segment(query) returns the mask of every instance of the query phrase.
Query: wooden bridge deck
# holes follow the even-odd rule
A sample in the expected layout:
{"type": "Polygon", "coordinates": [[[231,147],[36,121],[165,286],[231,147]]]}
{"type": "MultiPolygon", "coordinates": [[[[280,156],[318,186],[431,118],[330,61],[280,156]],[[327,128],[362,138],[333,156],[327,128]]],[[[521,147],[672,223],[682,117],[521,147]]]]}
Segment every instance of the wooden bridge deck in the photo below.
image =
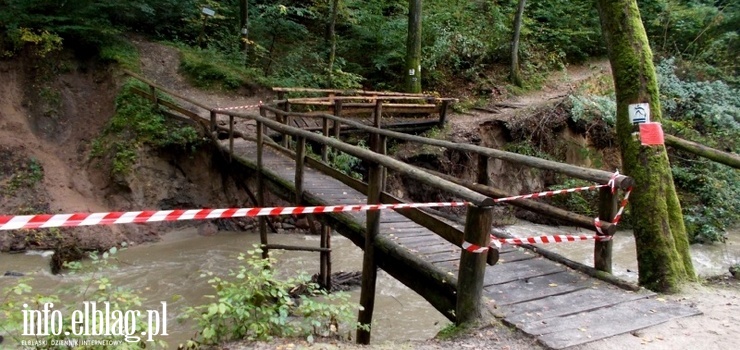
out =
{"type": "MultiPolygon", "coordinates": [[[[634,293],[620,289],[541,257],[531,251],[506,246],[502,249],[499,264],[486,268],[484,294],[490,300],[486,304],[490,311],[507,323],[536,338],[544,345],[556,350],[601,339],[662,323],[675,318],[700,314],[698,310],[675,303],[655,299],[655,294],[647,292],[634,293]]],[[[381,215],[380,236],[396,243],[398,250],[381,252],[379,266],[392,274],[398,268],[413,269],[413,265],[400,267],[397,258],[401,251],[413,254],[441,274],[456,278],[460,256],[460,249],[424,227],[393,211],[383,211],[381,215]]],[[[333,205],[366,203],[366,196],[339,181],[307,166],[304,172],[305,205],[333,205]]],[[[291,191],[295,190],[295,161],[266,146],[262,163],[272,187],[281,187],[285,197],[292,200],[291,191]]],[[[238,162],[256,170],[257,148],[253,142],[237,138],[234,142],[234,156],[238,162]]],[[[366,214],[362,212],[341,213],[355,223],[355,227],[364,228],[353,235],[340,231],[362,248],[366,214]]],[[[437,309],[444,313],[454,310],[454,303],[447,309],[433,289],[425,290],[412,280],[401,280],[429,300],[435,299],[437,309]]],[[[228,140],[223,140],[220,146],[228,153],[228,140]]],[[[421,279],[425,271],[416,271],[421,279]]],[[[456,285],[445,286],[454,290],[456,285]]]]}

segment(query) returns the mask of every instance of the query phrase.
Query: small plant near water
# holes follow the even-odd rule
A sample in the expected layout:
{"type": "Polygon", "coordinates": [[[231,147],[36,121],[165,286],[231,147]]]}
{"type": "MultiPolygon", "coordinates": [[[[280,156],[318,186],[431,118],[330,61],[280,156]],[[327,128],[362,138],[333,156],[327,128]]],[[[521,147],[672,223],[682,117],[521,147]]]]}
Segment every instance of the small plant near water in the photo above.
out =
{"type": "Polygon", "coordinates": [[[347,293],[328,294],[313,283],[308,275],[302,274],[283,280],[277,277],[273,268],[275,258],[262,259],[259,255],[261,251],[257,248],[237,257],[241,264],[236,271],[230,271],[228,279],[219,277],[210,272],[205,272],[202,276],[207,278],[217,293],[206,297],[213,299],[212,303],[187,309],[184,316],[197,322],[198,336],[187,343],[186,348],[197,348],[201,345],[210,345],[235,340],[266,341],[276,337],[304,337],[311,343],[315,336],[330,337],[338,337],[345,331],[339,327],[348,327],[345,332],[350,332],[362,326],[353,321],[360,306],[349,302],[347,293]]]}
{"type": "MultiPolygon", "coordinates": [[[[84,310],[83,302],[96,303],[99,311],[103,304],[108,303],[111,316],[117,310],[123,313],[141,308],[144,299],[132,290],[115,285],[109,277],[109,272],[116,267],[116,254],[120,250],[115,247],[102,253],[91,253],[89,262],[73,262],[65,264],[69,271],[70,278],[77,278],[79,282],[60,290],[60,294],[48,295],[33,294],[32,278],[23,278],[0,293],[0,317],[4,320],[0,325],[0,332],[6,337],[5,341],[18,344],[25,340],[24,349],[45,350],[67,349],[71,348],[80,349],[101,350],[114,348],[119,349],[142,349],[161,348],[167,346],[163,341],[145,342],[143,337],[139,338],[139,332],[147,327],[142,317],[136,318],[133,322],[122,326],[125,334],[93,336],[99,345],[73,346],[75,341],[91,341],[90,336],[81,335],[79,327],[75,330],[73,323],[75,319],[74,310],[84,310]],[[53,303],[50,309],[61,316],[61,325],[57,319],[54,327],[50,327],[48,335],[24,335],[24,311],[42,312],[47,303],[53,303]],[[118,344],[114,346],[104,345],[108,343],[118,344]]],[[[96,324],[100,325],[106,322],[102,314],[93,314],[96,324]]],[[[114,320],[111,329],[116,329],[114,320]]],[[[30,330],[34,333],[35,328],[30,330]]]]}

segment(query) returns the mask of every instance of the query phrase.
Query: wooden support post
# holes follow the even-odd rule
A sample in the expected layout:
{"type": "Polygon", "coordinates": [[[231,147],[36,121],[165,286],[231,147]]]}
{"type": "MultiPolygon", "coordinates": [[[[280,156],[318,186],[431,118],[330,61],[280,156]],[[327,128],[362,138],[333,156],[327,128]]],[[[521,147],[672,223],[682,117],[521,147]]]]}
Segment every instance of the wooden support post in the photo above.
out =
{"type": "MultiPolygon", "coordinates": [[[[374,127],[378,128],[382,128],[381,124],[382,118],[382,101],[376,98],[376,103],[374,109],[374,127]]],[[[377,137],[376,141],[379,144],[375,148],[377,153],[385,155],[387,154],[387,140],[386,136],[382,135],[371,135],[371,137],[377,137]]],[[[381,192],[385,191],[386,187],[387,169],[383,167],[381,177],[381,192]]]]}
{"type": "MultiPolygon", "coordinates": [[[[462,248],[458,278],[456,312],[456,325],[474,321],[481,317],[481,299],[486,266],[487,254],[483,253],[472,253],[462,248]]],[[[480,207],[468,205],[464,236],[464,241],[482,247],[487,247],[490,243],[490,232],[493,216],[493,209],[489,207],[480,207]]]]}
{"type": "MultiPolygon", "coordinates": [[[[216,122],[217,118],[217,114],[215,111],[211,110],[210,113],[210,122],[211,132],[213,132],[217,131],[217,127],[216,122]]],[[[262,111],[261,109],[261,113],[263,113],[262,111]]]]}
{"type": "Polygon", "coordinates": [[[489,157],[485,155],[479,154],[478,156],[477,183],[482,184],[480,185],[490,186],[490,176],[488,171],[489,157]]]}
{"type": "MultiPolygon", "coordinates": [[[[321,157],[322,161],[327,162],[328,162],[328,152],[329,148],[327,144],[326,143],[322,143],[321,148],[321,157]]],[[[329,125],[328,120],[326,117],[322,117],[322,130],[323,136],[328,137],[329,137],[329,125]]]]}
{"type": "MultiPolygon", "coordinates": [[[[291,106],[289,102],[284,103],[284,109],[286,113],[286,114],[283,115],[284,120],[283,118],[284,123],[286,126],[290,126],[291,118],[288,114],[291,110],[291,106]]],[[[290,149],[292,139],[291,135],[287,134],[283,134],[283,139],[284,147],[290,149]]]]}
{"type": "MultiPolygon", "coordinates": [[[[342,111],[342,101],[343,100],[339,99],[334,101],[334,115],[338,117],[341,117],[342,111]]],[[[340,139],[340,124],[338,121],[334,121],[333,126],[333,133],[334,137],[338,140],[340,139]]]]}
{"type": "Polygon", "coordinates": [[[331,289],[331,227],[326,223],[322,221],[321,230],[321,238],[320,247],[326,250],[321,252],[320,257],[320,271],[319,282],[322,287],[328,291],[331,289]]]}
{"type": "Polygon", "coordinates": [[[283,91],[278,91],[277,94],[277,100],[283,100],[285,97],[285,92],[283,91]]]}
{"type": "MultiPolygon", "coordinates": [[[[612,194],[612,189],[609,187],[604,187],[599,190],[599,218],[601,221],[612,222],[618,210],[618,199],[616,195],[612,194]]],[[[612,273],[612,252],[613,240],[607,241],[599,241],[595,242],[594,251],[594,265],[595,269],[609,273],[612,273]]]]}
{"type": "Polygon", "coordinates": [[[305,150],[306,142],[305,138],[299,136],[296,141],[296,155],[295,184],[296,191],[295,194],[295,202],[297,206],[302,205],[303,191],[303,180],[305,156],[306,152],[305,150]]]}
{"type": "MultiPolygon", "coordinates": [[[[363,259],[362,282],[360,299],[360,303],[363,308],[359,313],[358,320],[359,323],[371,326],[375,299],[377,272],[377,264],[375,260],[375,239],[379,232],[380,218],[380,210],[367,211],[366,232],[363,259]]],[[[368,204],[379,204],[380,202],[382,179],[382,167],[377,163],[372,162],[369,170],[368,191],[368,204]]],[[[370,340],[370,330],[357,329],[357,344],[369,344],[370,340]]],[[[377,153],[379,145],[379,138],[377,134],[371,135],[371,148],[377,153]]]]}
{"type": "MultiPolygon", "coordinates": [[[[258,121],[256,127],[257,151],[257,198],[259,207],[265,207],[264,192],[264,185],[263,163],[264,141],[264,127],[262,123],[258,121]]],[[[266,217],[262,216],[258,220],[259,224],[260,240],[262,247],[262,257],[266,259],[270,256],[267,247],[268,241],[267,236],[266,217]]],[[[266,110],[262,109],[261,114],[264,118],[266,110]]]]}
{"type": "MultiPolygon", "coordinates": [[[[490,186],[491,182],[489,171],[488,173],[489,158],[490,157],[480,154],[478,156],[477,183],[486,186],[490,186]]],[[[487,264],[493,266],[498,262],[499,258],[499,253],[498,249],[490,248],[487,253],[486,260],[487,264]]]]}
{"type": "Polygon", "coordinates": [[[449,101],[447,100],[443,100],[440,108],[439,115],[439,127],[444,127],[444,126],[446,122],[446,118],[449,105],[449,101]]]}
{"type": "Polygon", "coordinates": [[[234,137],[234,117],[233,115],[229,115],[229,161],[231,164],[233,157],[234,137]]]}

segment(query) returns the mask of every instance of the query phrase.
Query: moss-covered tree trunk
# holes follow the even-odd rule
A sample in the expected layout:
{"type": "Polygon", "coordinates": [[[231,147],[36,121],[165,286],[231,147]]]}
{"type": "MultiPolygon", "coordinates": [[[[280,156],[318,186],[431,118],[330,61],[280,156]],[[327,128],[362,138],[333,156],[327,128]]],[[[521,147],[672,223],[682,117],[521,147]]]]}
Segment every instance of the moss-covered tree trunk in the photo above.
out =
{"type": "Polygon", "coordinates": [[[520,75],[519,62],[519,45],[522,22],[523,14],[526,4],[526,0],[519,0],[518,8],[515,17],[513,27],[514,31],[511,48],[511,61],[510,78],[511,82],[517,86],[522,87],[523,83],[520,75]]]}
{"type": "Polygon", "coordinates": [[[630,123],[628,108],[630,104],[649,103],[652,122],[661,122],[661,112],[658,87],[652,54],[641,19],[636,0],[597,0],[603,34],[606,41],[614,79],[617,103],[617,130],[624,172],[635,179],[636,183],[630,203],[636,242],[640,284],[652,290],[664,292],[676,291],[682,282],[696,279],[689,253],[689,245],[680,206],[673,181],[665,146],[642,146],[635,132],[635,126],[630,123]]]}
{"type": "Polygon", "coordinates": [[[422,22],[421,18],[422,10],[422,0],[409,0],[409,7],[408,30],[407,44],[406,67],[407,71],[406,80],[406,91],[410,93],[421,93],[421,44],[422,22]]]}

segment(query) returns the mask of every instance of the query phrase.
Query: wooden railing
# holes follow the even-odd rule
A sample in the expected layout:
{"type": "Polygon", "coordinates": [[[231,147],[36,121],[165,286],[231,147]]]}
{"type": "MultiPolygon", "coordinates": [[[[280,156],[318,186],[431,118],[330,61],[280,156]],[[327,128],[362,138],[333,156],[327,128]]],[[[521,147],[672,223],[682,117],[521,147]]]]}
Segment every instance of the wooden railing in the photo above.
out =
{"type": "MultiPolygon", "coordinates": [[[[265,194],[264,161],[265,147],[270,147],[292,158],[296,162],[295,183],[295,202],[301,206],[305,201],[304,170],[307,165],[337,179],[368,196],[368,204],[393,203],[402,201],[384,192],[386,168],[470,203],[462,232],[423,211],[415,209],[397,210],[402,214],[459,247],[463,241],[482,246],[490,246],[493,198],[510,195],[491,186],[487,165],[490,159],[499,159],[539,169],[550,170],[576,178],[606,184],[613,175],[608,172],[574,166],[479,146],[426,138],[385,130],[380,127],[380,117],[385,106],[382,98],[377,98],[373,107],[374,126],[367,125],[341,117],[341,98],[335,101],[334,114],[299,113],[267,105],[260,107],[260,115],[219,110],[175,93],[133,73],[126,73],[149,85],[149,91],[137,90],[140,95],[149,97],[157,107],[164,107],[184,115],[202,125],[215,140],[214,131],[228,131],[229,144],[228,155],[231,160],[234,156],[234,137],[240,137],[255,141],[257,148],[257,204],[263,207],[265,194]],[[479,170],[477,183],[471,184],[449,176],[409,165],[386,155],[386,142],[391,138],[403,141],[467,152],[478,155],[479,170]],[[368,182],[364,183],[343,174],[328,164],[330,149],[349,154],[369,163],[368,182]],[[365,149],[342,142],[338,136],[342,125],[351,126],[369,134],[370,149],[365,149]],[[322,133],[316,133],[287,125],[290,117],[321,118],[322,133]],[[208,112],[209,120],[177,104],[170,103],[157,98],[157,90],[187,102],[208,112]],[[248,119],[257,124],[254,136],[234,131],[234,117],[248,119]],[[306,156],[307,141],[321,146],[321,161],[306,156]],[[265,137],[268,128],[284,136],[280,144],[265,137]],[[218,127],[216,120],[219,114],[229,116],[229,128],[218,127]]],[[[488,255],[471,253],[462,249],[457,280],[444,278],[452,283],[457,283],[455,313],[445,313],[461,324],[478,317],[486,262],[493,264],[498,260],[498,250],[490,249],[488,255]]],[[[380,212],[368,212],[364,240],[362,305],[365,309],[358,320],[363,323],[370,323],[374,303],[376,271],[375,250],[382,238],[378,237],[380,212]]],[[[543,204],[519,199],[512,204],[574,223],[578,226],[593,229],[593,219],[582,216],[543,204]]],[[[604,222],[603,233],[611,236],[617,228],[610,223],[615,213],[617,198],[606,188],[601,194],[600,219],[604,222]]],[[[595,267],[603,271],[611,271],[611,241],[595,243],[595,267]]],[[[616,186],[623,189],[631,186],[632,180],[624,175],[615,179],[616,186]]],[[[267,249],[266,219],[260,218],[259,223],[261,240],[267,249]]]]}

